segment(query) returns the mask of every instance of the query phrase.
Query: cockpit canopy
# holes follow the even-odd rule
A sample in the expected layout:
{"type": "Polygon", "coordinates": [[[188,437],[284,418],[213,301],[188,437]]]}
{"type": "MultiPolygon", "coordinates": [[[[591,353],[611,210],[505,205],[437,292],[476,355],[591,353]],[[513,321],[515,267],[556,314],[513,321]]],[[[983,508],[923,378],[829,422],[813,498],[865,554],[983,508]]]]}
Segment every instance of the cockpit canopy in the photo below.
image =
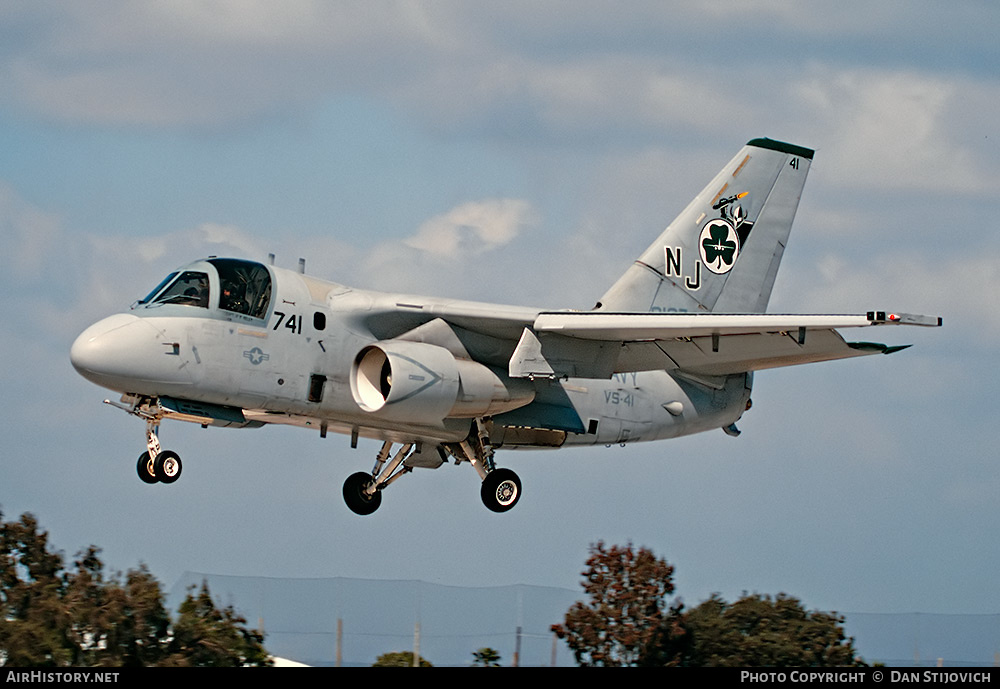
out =
{"type": "Polygon", "coordinates": [[[169,275],[143,299],[137,302],[136,307],[148,308],[170,304],[220,310],[256,319],[265,319],[271,301],[272,281],[268,269],[260,263],[238,259],[220,258],[211,258],[196,263],[169,275]]]}

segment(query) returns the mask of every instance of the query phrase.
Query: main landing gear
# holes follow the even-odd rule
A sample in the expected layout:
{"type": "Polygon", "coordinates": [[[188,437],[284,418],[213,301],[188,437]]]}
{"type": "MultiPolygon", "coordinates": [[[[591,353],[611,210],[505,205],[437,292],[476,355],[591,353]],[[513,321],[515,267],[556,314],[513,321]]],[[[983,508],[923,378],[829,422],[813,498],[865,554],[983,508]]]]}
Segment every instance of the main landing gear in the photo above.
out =
{"type": "Polygon", "coordinates": [[[361,515],[367,515],[376,511],[381,504],[382,494],[375,481],[371,475],[364,472],[357,472],[348,477],[343,486],[343,493],[346,504],[355,513],[361,515]]]}
{"type": "Polygon", "coordinates": [[[343,488],[344,499],[349,509],[359,515],[367,515],[376,511],[381,504],[382,496],[381,491],[406,473],[412,472],[412,467],[404,465],[404,461],[414,448],[414,444],[404,444],[389,461],[392,443],[386,440],[377,455],[375,465],[371,473],[360,472],[352,474],[345,482],[343,488]]]}
{"type": "Polygon", "coordinates": [[[504,512],[512,508],[520,498],[521,486],[520,480],[516,473],[509,469],[500,468],[492,470],[483,480],[481,486],[481,498],[485,506],[493,512],[504,512]]]}
{"type": "MultiPolygon", "coordinates": [[[[493,452],[484,423],[477,418],[466,441],[441,446],[442,456],[446,453],[454,457],[457,464],[467,461],[475,467],[482,480],[480,495],[484,505],[493,512],[506,512],[515,506],[521,495],[521,482],[516,473],[509,469],[496,467],[493,460],[493,452]]],[[[377,456],[372,473],[358,472],[348,477],[343,486],[344,499],[349,509],[359,515],[373,514],[381,504],[382,490],[413,468],[405,463],[414,448],[414,444],[405,444],[389,459],[393,442],[385,441],[377,456]]]]}
{"type": "Polygon", "coordinates": [[[494,460],[494,451],[490,441],[487,423],[482,419],[477,418],[474,423],[466,440],[448,448],[449,452],[456,458],[456,464],[464,460],[473,465],[482,480],[480,495],[483,503],[489,510],[499,513],[506,512],[515,506],[521,495],[521,482],[516,473],[509,469],[496,467],[494,460]]]}
{"type": "Polygon", "coordinates": [[[139,457],[137,464],[137,473],[140,479],[147,484],[160,483],[170,484],[176,481],[181,475],[182,465],[179,455],[175,452],[167,450],[161,450],[157,435],[158,429],[158,419],[147,419],[146,426],[147,445],[148,450],[139,457]]]}

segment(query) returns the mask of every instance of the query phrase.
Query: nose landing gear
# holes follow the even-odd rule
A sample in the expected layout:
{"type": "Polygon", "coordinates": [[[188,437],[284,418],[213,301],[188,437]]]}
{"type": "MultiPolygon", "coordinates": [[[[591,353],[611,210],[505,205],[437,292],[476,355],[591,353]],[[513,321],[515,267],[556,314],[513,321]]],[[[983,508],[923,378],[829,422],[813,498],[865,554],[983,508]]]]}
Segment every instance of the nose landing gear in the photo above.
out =
{"type": "Polygon", "coordinates": [[[148,451],[140,455],[137,466],[137,472],[140,479],[146,484],[161,483],[169,484],[176,481],[180,476],[182,468],[180,457],[174,451],[161,451],[153,459],[148,451]]]}
{"type": "Polygon", "coordinates": [[[176,452],[161,449],[157,434],[158,430],[159,418],[146,418],[147,451],[140,455],[137,465],[137,473],[141,481],[148,484],[159,483],[170,484],[179,479],[182,469],[182,461],[176,452]]]}

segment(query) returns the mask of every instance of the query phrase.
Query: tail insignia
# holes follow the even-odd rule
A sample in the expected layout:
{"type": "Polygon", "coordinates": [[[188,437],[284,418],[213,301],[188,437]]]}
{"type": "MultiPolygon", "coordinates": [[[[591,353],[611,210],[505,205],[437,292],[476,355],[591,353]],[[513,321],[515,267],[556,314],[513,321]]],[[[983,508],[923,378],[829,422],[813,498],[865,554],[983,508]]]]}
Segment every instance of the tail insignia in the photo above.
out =
{"type": "MultiPolygon", "coordinates": [[[[720,201],[712,207],[720,212],[720,217],[709,220],[703,226],[698,239],[700,261],[695,262],[693,277],[689,275],[684,282],[688,289],[696,290],[701,287],[701,265],[718,276],[728,273],[734,266],[742,247],[748,238],[754,223],[747,221],[747,214],[739,204],[731,205],[734,201],[747,195],[747,191],[742,193],[720,201]]],[[[665,251],[665,273],[667,277],[682,277],[681,259],[682,253],[681,247],[666,246],[665,251]]]]}

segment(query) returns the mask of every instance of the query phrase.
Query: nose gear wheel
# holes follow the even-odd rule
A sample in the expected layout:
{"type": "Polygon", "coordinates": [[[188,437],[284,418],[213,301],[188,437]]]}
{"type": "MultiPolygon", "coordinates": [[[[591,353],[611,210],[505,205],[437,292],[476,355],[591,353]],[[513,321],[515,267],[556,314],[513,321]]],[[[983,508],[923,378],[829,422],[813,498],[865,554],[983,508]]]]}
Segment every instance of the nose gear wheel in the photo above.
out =
{"type": "Polygon", "coordinates": [[[140,455],[137,464],[137,474],[144,483],[151,484],[159,482],[154,471],[153,460],[148,451],[140,455]]]}

